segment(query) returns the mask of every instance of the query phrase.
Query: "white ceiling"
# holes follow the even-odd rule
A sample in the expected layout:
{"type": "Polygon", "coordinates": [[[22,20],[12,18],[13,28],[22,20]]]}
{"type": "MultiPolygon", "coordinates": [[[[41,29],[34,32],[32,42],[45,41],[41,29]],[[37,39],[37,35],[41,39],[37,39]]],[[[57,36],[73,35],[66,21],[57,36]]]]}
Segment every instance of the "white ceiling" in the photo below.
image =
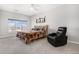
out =
{"type": "Polygon", "coordinates": [[[41,12],[49,10],[53,8],[55,8],[61,5],[55,4],[0,4],[0,10],[8,11],[11,12],[18,13],[30,16],[34,15],[41,12]]]}

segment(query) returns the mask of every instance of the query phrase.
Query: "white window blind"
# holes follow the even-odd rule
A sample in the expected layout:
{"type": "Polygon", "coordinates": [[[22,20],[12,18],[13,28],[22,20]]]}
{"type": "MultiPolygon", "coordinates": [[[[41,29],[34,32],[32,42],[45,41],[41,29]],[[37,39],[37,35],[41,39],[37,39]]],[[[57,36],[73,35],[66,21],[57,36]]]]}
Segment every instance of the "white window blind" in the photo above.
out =
{"type": "Polygon", "coordinates": [[[9,31],[13,31],[24,30],[27,28],[27,21],[21,20],[12,19],[8,19],[8,21],[9,31]]]}

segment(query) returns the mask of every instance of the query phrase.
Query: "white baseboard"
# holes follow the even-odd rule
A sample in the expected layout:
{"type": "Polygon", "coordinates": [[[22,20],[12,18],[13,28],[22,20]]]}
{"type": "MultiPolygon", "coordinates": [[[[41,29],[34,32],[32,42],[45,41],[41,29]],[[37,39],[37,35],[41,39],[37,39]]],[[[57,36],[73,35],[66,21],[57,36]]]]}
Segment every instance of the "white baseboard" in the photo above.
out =
{"type": "Polygon", "coordinates": [[[67,41],[69,42],[77,44],[79,44],[79,42],[73,41],[67,41]]]}
{"type": "Polygon", "coordinates": [[[2,35],[1,34],[0,39],[2,38],[5,38],[14,36],[16,35],[5,34],[7,35],[2,35]]]}
{"type": "Polygon", "coordinates": [[[5,38],[11,36],[9,35],[1,35],[0,38],[5,38]]]}
{"type": "MultiPolygon", "coordinates": [[[[2,38],[13,37],[11,36],[15,36],[17,35],[13,35],[8,34],[0,36],[0,40],[2,38]]],[[[77,41],[67,41],[69,42],[77,44],[79,44],[79,42],[77,41]]]]}

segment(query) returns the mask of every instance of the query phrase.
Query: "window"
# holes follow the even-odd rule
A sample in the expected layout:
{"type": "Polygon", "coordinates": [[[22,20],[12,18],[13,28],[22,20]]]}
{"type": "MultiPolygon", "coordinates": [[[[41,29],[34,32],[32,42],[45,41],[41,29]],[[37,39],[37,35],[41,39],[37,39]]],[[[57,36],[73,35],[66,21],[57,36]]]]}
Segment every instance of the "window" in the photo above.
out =
{"type": "Polygon", "coordinates": [[[21,20],[12,19],[8,19],[8,21],[9,31],[16,31],[21,30],[25,30],[27,26],[27,21],[21,20]]]}

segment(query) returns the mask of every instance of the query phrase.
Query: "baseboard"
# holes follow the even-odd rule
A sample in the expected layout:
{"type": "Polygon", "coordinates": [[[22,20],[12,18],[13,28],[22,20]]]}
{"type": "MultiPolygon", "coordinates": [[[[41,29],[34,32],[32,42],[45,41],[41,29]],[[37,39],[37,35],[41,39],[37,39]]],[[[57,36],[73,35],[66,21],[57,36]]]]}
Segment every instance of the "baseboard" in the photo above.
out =
{"type": "MultiPolygon", "coordinates": [[[[0,36],[0,40],[2,38],[5,38],[14,36],[16,35],[7,35],[9,34],[0,36]]],[[[69,42],[77,44],[79,44],[79,42],[75,41],[67,41],[69,42]]]]}
{"type": "Polygon", "coordinates": [[[1,37],[0,35],[0,39],[10,37],[9,35],[2,35],[1,37]]]}
{"type": "Polygon", "coordinates": [[[0,39],[10,37],[11,37],[16,35],[5,34],[7,35],[2,35],[1,34],[0,39]]]}
{"type": "Polygon", "coordinates": [[[69,42],[77,44],[79,44],[79,42],[73,41],[67,41],[69,42]]]}

